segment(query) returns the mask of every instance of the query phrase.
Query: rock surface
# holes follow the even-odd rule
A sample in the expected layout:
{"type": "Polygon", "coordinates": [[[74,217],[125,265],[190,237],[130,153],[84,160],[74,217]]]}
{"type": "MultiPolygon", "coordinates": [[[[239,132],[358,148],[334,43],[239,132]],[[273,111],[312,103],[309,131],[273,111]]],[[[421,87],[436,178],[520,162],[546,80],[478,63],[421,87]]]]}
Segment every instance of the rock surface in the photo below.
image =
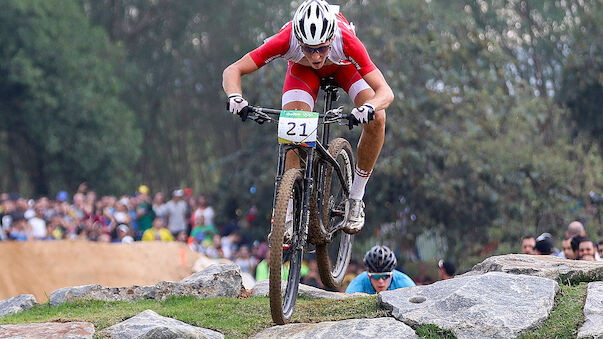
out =
{"type": "Polygon", "coordinates": [[[559,281],[557,282],[574,281],[592,281],[603,280],[603,262],[586,261],[562,259],[552,256],[531,255],[519,254],[510,254],[508,255],[496,256],[488,258],[481,263],[474,266],[472,270],[462,276],[468,276],[498,271],[513,274],[521,274],[542,277],[559,281]]]}
{"type": "Polygon", "coordinates": [[[9,298],[4,300],[0,301],[0,318],[7,315],[21,312],[27,310],[31,308],[37,304],[35,297],[31,294],[23,294],[18,296],[9,298]]]}
{"type": "Polygon", "coordinates": [[[431,285],[405,288],[379,293],[379,304],[392,311],[393,316],[411,326],[423,324],[433,324],[453,332],[459,338],[513,338],[522,332],[533,328],[548,317],[553,307],[555,294],[558,290],[557,282],[546,278],[492,272],[481,275],[460,277],[437,282],[431,285]]]}
{"type": "Polygon", "coordinates": [[[232,264],[225,265],[213,265],[203,271],[194,274],[178,282],[161,282],[151,286],[113,287],[104,287],[100,285],[89,285],[63,288],[55,291],[50,295],[50,305],[55,306],[61,303],[78,299],[112,301],[127,301],[143,299],[152,299],[163,300],[170,296],[193,296],[199,298],[230,297],[237,297],[241,295],[242,282],[239,266],[232,264]]]}
{"type": "Polygon", "coordinates": [[[88,339],[92,339],[95,332],[94,325],[87,322],[70,322],[64,323],[48,322],[46,323],[18,324],[19,325],[0,325],[0,338],[49,338],[88,339]]]}
{"type": "Polygon", "coordinates": [[[160,338],[164,339],[177,338],[196,338],[221,339],[225,337],[220,333],[212,330],[196,327],[174,319],[161,316],[152,310],[147,310],[127,320],[107,328],[99,332],[99,336],[107,336],[115,339],[138,338],[160,338]]]}
{"type": "Polygon", "coordinates": [[[578,337],[582,338],[586,337],[603,338],[603,282],[593,282],[588,285],[586,302],[585,303],[584,310],[585,322],[578,332],[578,337]]]}
{"type": "MultiPolygon", "coordinates": [[[[300,284],[298,291],[298,296],[302,296],[315,299],[321,298],[324,299],[344,299],[354,297],[368,296],[368,294],[360,293],[349,294],[337,292],[332,292],[313,287],[308,285],[300,284]]],[[[252,292],[252,296],[269,296],[269,280],[263,280],[258,282],[257,282],[252,292]]],[[[283,281],[281,285],[281,292],[284,293],[286,286],[286,281],[283,281]]]]}
{"type": "Polygon", "coordinates": [[[312,324],[302,324],[302,323],[271,327],[257,334],[254,338],[272,338],[276,339],[285,338],[323,338],[327,339],[336,338],[348,339],[355,338],[418,338],[412,328],[393,318],[376,318],[374,319],[355,319],[332,322],[324,322],[312,324]]]}

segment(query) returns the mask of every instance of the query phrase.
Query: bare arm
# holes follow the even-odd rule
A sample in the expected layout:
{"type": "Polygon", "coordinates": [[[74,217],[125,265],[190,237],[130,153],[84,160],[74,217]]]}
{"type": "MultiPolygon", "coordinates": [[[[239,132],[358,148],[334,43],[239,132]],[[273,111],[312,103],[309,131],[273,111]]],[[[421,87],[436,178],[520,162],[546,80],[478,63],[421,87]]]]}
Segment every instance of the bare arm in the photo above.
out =
{"type": "Polygon", "coordinates": [[[383,110],[385,109],[393,102],[394,96],[393,92],[383,76],[379,69],[376,69],[362,77],[374,91],[375,95],[371,99],[366,102],[374,106],[376,111],[383,110]]]}
{"type": "Polygon", "coordinates": [[[240,59],[226,68],[223,72],[223,88],[227,96],[231,94],[236,93],[242,94],[241,81],[241,76],[257,71],[258,67],[248,53],[240,59]]]}

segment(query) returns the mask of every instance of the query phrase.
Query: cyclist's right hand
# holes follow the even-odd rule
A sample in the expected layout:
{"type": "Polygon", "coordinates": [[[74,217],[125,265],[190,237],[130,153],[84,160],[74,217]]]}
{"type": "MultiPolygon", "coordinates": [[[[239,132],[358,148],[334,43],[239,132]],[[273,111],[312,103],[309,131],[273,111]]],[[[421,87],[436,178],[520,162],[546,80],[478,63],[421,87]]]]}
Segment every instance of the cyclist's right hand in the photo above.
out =
{"type": "Polygon", "coordinates": [[[241,94],[237,93],[232,93],[234,94],[229,95],[227,103],[227,110],[233,114],[237,114],[241,117],[242,121],[246,121],[248,114],[248,102],[243,98],[241,94]]]}

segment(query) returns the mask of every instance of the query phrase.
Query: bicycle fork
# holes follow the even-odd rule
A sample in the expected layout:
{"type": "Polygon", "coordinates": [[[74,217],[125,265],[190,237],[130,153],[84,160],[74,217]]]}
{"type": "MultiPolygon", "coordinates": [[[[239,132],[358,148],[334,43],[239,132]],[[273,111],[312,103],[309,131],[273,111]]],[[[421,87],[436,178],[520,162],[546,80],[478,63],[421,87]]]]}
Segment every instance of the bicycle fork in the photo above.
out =
{"type": "Polygon", "coordinates": [[[283,250],[289,250],[293,244],[294,250],[303,249],[307,241],[310,216],[310,205],[311,197],[314,181],[312,174],[312,164],[314,156],[314,149],[305,147],[286,145],[279,145],[279,160],[277,168],[277,174],[275,182],[275,188],[273,198],[273,209],[271,223],[271,228],[273,222],[274,214],[274,210],[276,203],[276,199],[282,177],[285,171],[285,162],[287,152],[292,149],[304,149],[306,153],[306,157],[305,161],[306,165],[304,169],[304,186],[302,198],[301,224],[297,233],[293,235],[293,240],[291,244],[283,244],[283,250]]]}

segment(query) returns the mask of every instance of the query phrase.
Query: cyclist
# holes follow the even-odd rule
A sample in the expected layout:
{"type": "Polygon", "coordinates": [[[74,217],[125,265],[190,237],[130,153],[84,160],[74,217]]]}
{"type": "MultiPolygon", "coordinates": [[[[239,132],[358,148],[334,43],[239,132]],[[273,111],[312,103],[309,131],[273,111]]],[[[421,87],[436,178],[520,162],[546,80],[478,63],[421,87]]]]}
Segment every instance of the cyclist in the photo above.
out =
{"type": "Polygon", "coordinates": [[[405,287],[415,286],[413,280],[405,274],[395,269],[397,262],[395,255],[387,246],[374,246],[365,255],[363,262],[367,270],[359,275],[350,282],[345,292],[350,293],[359,292],[371,294],[375,294],[387,290],[392,290],[405,287]]]}
{"type": "MultiPolygon", "coordinates": [[[[282,95],[282,109],[312,111],[319,91],[320,79],[333,76],[340,87],[346,91],[356,106],[351,113],[359,123],[364,124],[363,131],[358,147],[358,160],[350,193],[345,208],[344,231],[351,234],[359,232],[364,225],[364,207],[363,198],[366,184],[371,174],[384,142],[386,114],[385,110],[394,99],[393,93],[379,69],[375,66],[362,42],[356,37],[353,24],[349,23],[339,11],[339,6],[332,6],[323,0],[306,0],[300,5],[291,21],[284,25],[278,33],[265,40],[264,44],[245,55],[239,60],[227,67],[223,73],[223,87],[228,97],[227,107],[231,113],[240,115],[242,119],[246,119],[248,103],[242,95],[241,76],[254,72],[264,65],[279,57],[285,58],[289,62],[282,95]]],[[[288,154],[285,168],[299,167],[299,159],[288,154]]]]}

